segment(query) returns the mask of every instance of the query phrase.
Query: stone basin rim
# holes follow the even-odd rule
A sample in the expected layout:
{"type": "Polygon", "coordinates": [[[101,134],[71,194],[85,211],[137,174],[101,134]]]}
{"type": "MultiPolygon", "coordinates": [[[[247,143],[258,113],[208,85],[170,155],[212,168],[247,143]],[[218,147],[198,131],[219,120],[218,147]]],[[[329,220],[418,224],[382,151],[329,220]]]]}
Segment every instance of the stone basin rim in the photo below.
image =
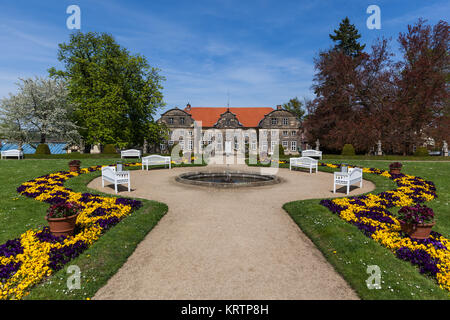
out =
{"type": "Polygon", "coordinates": [[[284,180],[275,175],[262,174],[255,172],[229,170],[215,170],[213,171],[199,171],[182,173],[175,178],[176,181],[184,184],[220,188],[233,188],[252,187],[272,185],[280,183],[284,180]],[[196,180],[188,179],[188,177],[201,176],[221,176],[228,173],[234,176],[245,177],[262,178],[268,178],[267,180],[255,181],[250,182],[232,183],[226,183],[207,181],[196,180]]]}

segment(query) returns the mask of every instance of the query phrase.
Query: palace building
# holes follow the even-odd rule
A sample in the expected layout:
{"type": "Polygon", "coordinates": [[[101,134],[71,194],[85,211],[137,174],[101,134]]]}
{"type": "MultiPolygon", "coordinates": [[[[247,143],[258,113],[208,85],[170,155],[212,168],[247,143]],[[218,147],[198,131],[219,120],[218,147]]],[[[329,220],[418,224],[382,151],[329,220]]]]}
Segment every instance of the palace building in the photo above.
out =
{"type": "Polygon", "coordinates": [[[174,108],[162,114],[158,121],[163,123],[169,128],[169,140],[159,146],[162,152],[177,141],[184,151],[194,151],[194,139],[195,131],[194,122],[197,126],[201,126],[201,142],[203,146],[214,144],[215,150],[220,152],[227,149],[228,142],[235,151],[246,146],[250,152],[266,152],[271,154],[277,144],[282,145],[286,154],[298,154],[304,147],[304,140],[300,122],[295,115],[279,106],[275,109],[268,107],[250,107],[246,108],[236,107],[192,107],[189,103],[184,109],[174,108]]]}

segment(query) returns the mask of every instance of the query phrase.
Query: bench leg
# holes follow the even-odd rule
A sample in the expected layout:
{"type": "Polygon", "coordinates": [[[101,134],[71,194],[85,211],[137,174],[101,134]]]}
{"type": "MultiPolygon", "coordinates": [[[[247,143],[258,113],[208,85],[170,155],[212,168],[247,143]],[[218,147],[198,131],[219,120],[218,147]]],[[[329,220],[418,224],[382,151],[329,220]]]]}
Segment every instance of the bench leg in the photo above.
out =
{"type": "Polygon", "coordinates": [[[128,182],[128,192],[131,192],[130,179],[128,182]]]}
{"type": "Polygon", "coordinates": [[[362,188],[363,184],[363,180],[361,178],[360,184],[360,188],[362,188]]]}
{"type": "Polygon", "coordinates": [[[349,193],[350,185],[348,182],[347,187],[347,194],[346,192],[347,196],[349,193]]]}
{"type": "Polygon", "coordinates": [[[334,183],[333,189],[333,193],[336,193],[336,183],[334,183]]]}
{"type": "Polygon", "coordinates": [[[102,187],[104,187],[104,180],[102,176],[102,187]]]}
{"type": "Polygon", "coordinates": [[[115,192],[117,195],[118,190],[117,186],[117,182],[114,183],[115,188],[115,192]]]}

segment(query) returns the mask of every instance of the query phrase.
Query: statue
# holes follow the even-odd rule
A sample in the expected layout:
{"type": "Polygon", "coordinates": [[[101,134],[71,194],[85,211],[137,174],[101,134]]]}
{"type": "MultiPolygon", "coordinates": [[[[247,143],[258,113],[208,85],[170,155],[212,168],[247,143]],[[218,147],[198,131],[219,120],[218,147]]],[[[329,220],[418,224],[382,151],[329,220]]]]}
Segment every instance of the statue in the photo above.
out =
{"type": "Polygon", "coordinates": [[[381,147],[381,140],[378,140],[377,145],[377,155],[380,156],[383,154],[381,147]]]}
{"type": "Polygon", "coordinates": [[[316,151],[320,151],[319,147],[320,149],[320,143],[318,138],[316,141],[316,151]]]}
{"type": "Polygon", "coordinates": [[[444,139],[443,143],[443,147],[442,150],[443,156],[448,156],[448,145],[446,141],[444,139]]]}

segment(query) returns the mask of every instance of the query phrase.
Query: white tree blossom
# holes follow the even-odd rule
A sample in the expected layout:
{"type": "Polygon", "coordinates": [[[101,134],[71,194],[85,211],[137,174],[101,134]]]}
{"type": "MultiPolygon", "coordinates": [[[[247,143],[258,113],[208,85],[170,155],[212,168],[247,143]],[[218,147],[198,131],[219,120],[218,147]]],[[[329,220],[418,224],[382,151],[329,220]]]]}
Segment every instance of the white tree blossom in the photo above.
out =
{"type": "Polygon", "coordinates": [[[19,141],[20,143],[29,142],[32,136],[38,134],[41,143],[45,143],[48,137],[55,137],[65,140],[70,143],[77,143],[79,140],[78,127],[72,122],[71,117],[74,107],[69,101],[68,96],[68,91],[64,81],[60,79],[48,79],[35,77],[35,79],[20,79],[18,93],[2,100],[0,106],[0,133],[4,138],[19,141]]]}

